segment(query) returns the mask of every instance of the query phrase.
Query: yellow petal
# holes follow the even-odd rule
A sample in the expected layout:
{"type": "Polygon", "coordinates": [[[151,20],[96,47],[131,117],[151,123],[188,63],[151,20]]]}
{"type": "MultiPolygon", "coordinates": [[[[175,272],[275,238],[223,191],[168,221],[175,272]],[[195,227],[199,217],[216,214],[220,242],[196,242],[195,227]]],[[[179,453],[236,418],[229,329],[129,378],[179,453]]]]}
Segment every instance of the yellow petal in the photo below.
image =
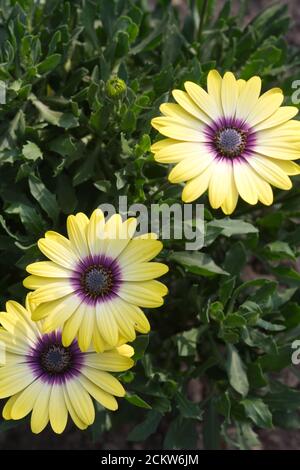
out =
{"type": "Polygon", "coordinates": [[[247,81],[243,79],[239,79],[237,80],[238,96],[242,95],[241,94],[241,93],[246,85],[247,81]]]}
{"type": "Polygon", "coordinates": [[[34,381],[35,379],[34,375],[26,364],[9,364],[11,365],[6,365],[0,368],[0,398],[5,398],[15,394],[19,392],[24,389],[34,381]]]}
{"type": "Polygon", "coordinates": [[[11,411],[13,406],[18,398],[21,392],[19,393],[14,395],[8,399],[3,409],[2,413],[3,417],[5,420],[9,420],[12,419],[11,415],[11,411]]]}
{"type": "Polygon", "coordinates": [[[127,357],[132,357],[134,355],[134,351],[133,347],[127,344],[122,344],[124,345],[119,346],[116,348],[119,354],[120,354],[127,357]]]}
{"type": "Polygon", "coordinates": [[[62,384],[53,384],[50,397],[49,404],[49,417],[51,426],[54,432],[60,435],[64,430],[66,426],[68,417],[68,413],[64,397],[63,389],[62,384]]]}
{"type": "Polygon", "coordinates": [[[235,161],[233,166],[235,183],[237,188],[238,192],[243,199],[250,204],[255,205],[258,201],[258,196],[257,189],[255,185],[253,175],[253,171],[249,165],[246,161],[239,162],[235,161]]]}
{"type": "Polygon", "coordinates": [[[187,203],[195,200],[203,194],[207,190],[212,173],[214,165],[209,165],[203,173],[191,180],[187,182],[183,190],[182,195],[182,200],[187,203]]]}
{"type": "Polygon", "coordinates": [[[283,101],[283,95],[280,93],[275,93],[273,94],[268,94],[266,97],[266,94],[262,95],[258,100],[256,105],[247,118],[247,121],[251,127],[255,127],[260,123],[268,118],[278,110],[283,101]]]}
{"type": "Polygon", "coordinates": [[[211,124],[211,118],[203,111],[205,110],[200,109],[190,96],[186,92],[179,90],[173,90],[172,93],[174,98],[181,107],[186,111],[201,121],[207,124],[211,124]]]}
{"type": "Polygon", "coordinates": [[[123,356],[118,353],[116,349],[112,351],[107,351],[100,354],[96,354],[94,353],[88,354],[85,360],[85,364],[90,367],[94,368],[98,370],[115,372],[119,372],[124,371],[130,369],[134,365],[134,361],[128,357],[123,356]]]}
{"type": "Polygon", "coordinates": [[[121,397],[125,395],[125,391],[123,387],[119,381],[109,373],[88,367],[84,367],[82,370],[82,375],[86,376],[89,380],[108,393],[117,396],[121,397]]]}
{"type": "Polygon", "coordinates": [[[64,297],[73,292],[74,292],[74,288],[71,283],[66,280],[61,280],[39,288],[32,293],[32,300],[37,303],[48,302],[64,297]]]}
{"type": "Polygon", "coordinates": [[[150,263],[145,263],[133,264],[122,269],[121,272],[121,279],[129,281],[143,281],[153,279],[161,276],[168,272],[168,266],[162,263],[157,263],[154,262],[150,263]]]}
{"type": "Polygon", "coordinates": [[[94,406],[92,400],[90,396],[85,389],[78,380],[69,380],[65,382],[65,387],[69,397],[69,399],[77,413],[80,420],[89,425],[93,423],[95,419],[95,411],[94,406]]]}
{"type": "Polygon", "coordinates": [[[83,317],[81,324],[79,328],[78,338],[78,342],[79,346],[82,351],[87,351],[90,345],[92,339],[93,331],[95,323],[95,319],[96,313],[94,308],[92,308],[90,312],[88,308],[83,317]]]}
{"type": "Polygon", "coordinates": [[[287,147],[286,148],[274,145],[275,146],[267,145],[259,145],[259,144],[255,146],[255,152],[259,154],[264,155],[268,157],[274,158],[282,160],[295,160],[300,158],[300,147],[297,149],[293,148],[292,145],[287,145],[287,147]]]}
{"type": "Polygon", "coordinates": [[[163,135],[170,138],[190,142],[204,142],[208,139],[203,131],[203,126],[199,125],[198,130],[188,127],[187,125],[185,126],[180,123],[172,122],[169,118],[165,118],[161,117],[152,119],[151,124],[157,130],[163,135]],[[168,122],[168,124],[162,125],[162,122],[168,122]]]}
{"type": "Polygon", "coordinates": [[[134,238],[132,239],[118,258],[118,261],[121,266],[124,267],[130,264],[149,261],[155,257],[163,249],[163,245],[160,241],[151,239],[134,238]]]}
{"type": "Polygon", "coordinates": [[[135,305],[143,307],[153,308],[161,306],[163,303],[162,295],[166,295],[167,291],[166,287],[162,284],[157,281],[147,281],[143,282],[123,282],[117,294],[126,301],[135,305]],[[163,285],[164,289],[161,288],[163,285]]]}
{"type": "Polygon", "coordinates": [[[86,305],[83,301],[74,312],[66,321],[64,324],[63,328],[62,337],[62,342],[65,347],[69,346],[72,342],[76,336],[79,328],[81,324],[83,318],[85,314],[86,309],[86,305]]]}
{"type": "Polygon", "coordinates": [[[214,163],[211,178],[209,184],[209,198],[211,206],[216,209],[220,207],[224,201],[228,193],[231,189],[232,167],[232,163],[226,159],[220,159],[214,163]]]}
{"type": "Polygon", "coordinates": [[[80,419],[73,406],[70,400],[66,387],[64,385],[63,389],[64,397],[66,406],[71,418],[77,427],[82,430],[84,430],[89,426],[85,422],[80,419]]]}
{"type": "Polygon", "coordinates": [[[281,125],[281,124],[285,123],[291,119],[298,113],[298,109],[296,107],[288,106],[283,106],[278,109],[268,118],[258,124],[257,123],[254,130],[259,131],[281,125]]]}
{"type": "Polygon", "coordinates": [[[164,103],[160,105],[160,110],[164,116],[164,118],[171,118],[171,122],[174,118],[177,124],[182,124],[188,127],[193,128],[197,130],[201,127],[203,127],[203,123],[198,119],[194,117],[189,113],[184,110],[180,105],[173,103],[164,103]]]}
{"type": "Polygon", "coordinates": [[[50,261],[40,261],[42,262],[38,262],[27,265],[26,270],[29,273],[38,276],[47,277],[47,278],[51,277],[58,278],[62,277],[63,278],[69,277],[72,275],[72,271],[68,269],[62,267],[57,264],[50,261]]]}
{"type": "Polygon", "coordinates": [[[157,162],[164,163],[176,163],[188,158],[197,157],[205,150],[207,151],[201,143],[183,142],[179,142],[181,143],[174,144],[170,146],[165,147],[155,154],[154,158],[157,162]]]}
{"type": "Polygon", "coordinates": [[[117,345],[119,336],[118,329],[116,321],[114,317],[113,307],[110,305],[114,303],[114,298],[110,301],[106,302],[101,302],[96,305],[97,324],[102,337],[107,343],[113,347],[117,345]]]}
{"type": "Polygon", "coordinates": [[[11,412],[11,419],[21,419],[31,412],[39,394],[43,388],[43,382],[40,380],[36,380],[32,383],[18,395],[18,399],[17,399],[12,407],[11,412]]]}
{"type": "Polygon", "coordinates": [[[73,251],[72,252],[71,246],[68,248],[62,245],[61,241],[57,241],[51,238],[46,238],[38,240],[38,246],[42,253],[51,260],[59,265],[72,270],[77,265],[78,259],[73,251]]]}
{"type": "Polygon", "coordinates": [[[103,406],[108,409],[113,411],[117,410],[118,406],[116,399],[111,394],[106,392],[82,375],[81,374],[80,379],[79,379],[82,385],[89,394],[97,401],[103,406]]]}
{"type": "Polygon", "coordinates": [[[172,139],[166,138],[168,139],[163,139],[156,142],[151,146],[151,152],[155,153],[158,152],[164,148],[172,145],[177,143],[177,141],[172,139]]]}
{"type": "Polygon", "coordinates": [[[67,219],[67,226],[68,236],[70,240],[73,251],[77,253],[78,257],[83,258],[89,255],[89,251],[87,241],[87,236],[86,236],[88,220],[82,219],[83,214],[77,214],[76,216],[70,215],[67,219]]]}
{"type": "Polygon", "coordinates": [[[43,383],[43,387],[38,395],[33,407],[33,410],[31,416],[31,428],[32,432],[36,434],[41,432],[47,425],[49,420],[49,402],[51,391],[52,386],[47,383],[43,383]]]}
{"type": "Polygon", "coordinates": [[[173,168],[168,177],[169,181],[173,183],[177,183],[190,180],[196,177],[200,174],[204,172],[208,166],[212,163],[214,159],[213,155],[206,150],[206,153],[202,150],[201,154],[196,157],[193,157],[185,159],[179,163],[173,168]]]}
{"type": "Polygon", "coordinates": [[[207,81],[207,85],[208,93],[214,100],[218,108],[219,114],[222,115],[223,109],[222,107],[221,96],[222,78],[217,70],[211,70],[208,74],[207,81]]]}
{"type": "Polygon", "coordinates": [[[275,164],[280,167],[280,169],[288,175],[296,175],[300,174],[300,165],[292,161],[285,160],[269,159],[271,161],[275,164]]]}
{"type": "Polygon", "coordinates": [[[103,213],[100,209],[96,209],[92,214],[88,225],[87,232],[87,237],[90,253],[98,256],[101,252],[101,247],[103,235],[105,223],[105,218],[103,213]]]}
{"type": "Polygon", "coordinates": [[[224,76],[222,81],[221,92],[222,105],[224,114],[226,118],[234,117],[236,109],[237,103],[238,93],[238,89],[235,77],[231,72],[226,72],[224,76]]]}
{"type": "Polygon", "coordinates": [[[261,89],[261,80],[258,76],[254,76],[250,78],[240,92],[238,97],[236,111],[236,118],[241,119],[246,119],[250,113],[257,104],[261,89]]]}
{"type": "Polygon", "coordinates": [[[200,109],[212,119],[218,119],[220,116],[219,112],[218,107],[215,101],[203,88],[196,84],[188,81],[183,84],[188,94],[200,109]]]}
{"type": "MultiPolygon", "coordinates": [[[[79,296],[74,295],[70,295],[62,299],[57,300],[49,303],[49,312],[45,319],[43,323],[43,332],[48,333],[62,326],[75,311],[81,303],[82,301],[79,296]]],[[[32,314],[35,315],[36,311],[32,314]]]]}
{"type": "Polygon", "coordinates": [[[279,166],[275,164],[267,158],[259,155],[254,154],[248,159],[249,163],[256,172],[265,180],[272,185],[281,189],[289,189],[293,186],[290,179],[279,166]]]}
{"type": "Polygon", "coordinates": [[[235,182],[234,177],[233,171],[232,170],[231,175],[230,184],[229,189],[223,202],[221,206],[222,210],[226,215],[230,215],[235,209],[238,201],[238,193],[235,182]]]}

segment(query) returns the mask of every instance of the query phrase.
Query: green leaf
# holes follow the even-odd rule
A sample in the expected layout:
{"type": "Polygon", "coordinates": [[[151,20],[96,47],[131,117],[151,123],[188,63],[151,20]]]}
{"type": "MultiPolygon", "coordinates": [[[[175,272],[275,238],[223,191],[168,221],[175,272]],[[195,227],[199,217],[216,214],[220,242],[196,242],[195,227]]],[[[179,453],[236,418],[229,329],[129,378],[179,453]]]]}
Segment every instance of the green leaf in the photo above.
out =
{"type": "Polygon", "coordinates": [[[183,394],[184,393],[176,392],[175,395],[175,399],[180,413],[183,418],[189,418],[191,419],[202,420],[203,410],[200,410],[199,404],[193,402],[186,398],[183,394]]]}
{"type": "Polygon", "coordinates": [[[55,195],[48,190],[45,186],[43,182],[35,175],[31,175],[29,178],[29,185],[30,191],[32,195],[38,202],[42,208],[48,215],[53,221],[54,223],[57,221],[59,214],[59,207],[58,207],[55,195]]]}
{"type": "Polygon", "coordinates": [[[249,384],[246,372],[245,371],[245,367],[242,361],[236,348],[232,345],[227,345],[227,352],[228,350],[226,365],[227,372],[230,384],[236,391],[240,393],[243,397],[247,395],[249,390],[249,384]]]}
{"type": "Polygon", "coordinates": [[[22,153],[24,157],[28,160],[36,161],[37,160],[40,158],[43,158],[43,154],[39,147],[34,143],[29,141],[27,141],[27,144],[23,145],[22,149],[22,153]]]}
{"type": "Polygon", "coordinates": [[[270,243],[265,246],[266,255],[269,259],[278,260],[290,259],[294,261],[296,258],[294,253],[288,243],[277,240],[276,242],[270,243]]]}
{"type": "Polygon", "coordinates": [[[132,346],[134,349],[134,353],[133,360],[136,361],[142,358],[144,355],[149,343],[149,336],[147,335],[139,335],[132,344],[132,346]]]}
{"type": "Polygon", "coordinates": [[[212,276],[219,274],[224,275],[228,275],[228,273],[218,266],[215,263],[209,255],[202,253],[197,252],[197,253],[180,252],[176,252],[170,256],[170,260],[178,263],[185,267],[189,272],[207,277],[212,276]]]}
{"type": "Polygon", "coordinates": [[[143,441],[151,435],[155,433],[162,418],[162,414],[152,409],[147,415],[146,420],[134,427],[130,432],[126,440],[133,441],[143,441]]]}
{"type": "Polygon", "coordinates": [[[237,313],[231,313],[233,314],[228,314],[225,318],[223,323],[225,327],[232,328],[240,328],[246,325],[246,320],[242,316],[237,313]]]}
{"type": "Polygon", "coordinates": [[[272,415],[268,407],[261,398],[248,398],[241,401],[241,403],[245,410],[247,417],[251,419],[256,425],[262,428],[269,428],[273,427],[272,420],[272,415]]]}
{"type": "Polygon", "coordinates": [[[43,74],[44,74],[53,70],[58,66],[61,60],[61,54],[58,54],[56,53],[49,56],[43,61],[39,64],[37,66],[38,73],[43,74]]]}
{"type": "Polygon", "coordinates": [[[268,331],[281,331],[286,329],[286,327],[284,325],[276,324],[266,321],[262,319],[258,319],[257,323],[256,324],[262,328],[268,331]]]}
{"type": "Polygon", "coordinates": [[[232,275],[240,275],[242,270],[245,265],[247,260],[246,251],[244,245],[240,242],[235,243],[237,244],[232,245],[226,254],[224,266],[224,269],[232,275]]]}
{"type": "Polygon", "coordinates": [[[125,399],[130,403],[135,406],[142,408],[151,409],[152,407],[136,394],[130,394],[128,391],[126,395],[125,394],[125,399]]]}
{"type": "Polygon", "coordinates": [[[184,419],[179,417],[171,422],[164,440],[164,449],[170,449],[168,450],[177,449],[195,449],[197,440],[197,433],[195,424],[195,420],[184,419]]]}
{"type": "Polygon", "coordinates": [[[57,111],[52,110],[46,105],[39,100],[34,97],[33,96],[32,101],[33,105],[39,110],[41,118],[46,121],[53,125],[67,129],[73,128],[78,126],[78,120],[73,114],[69,113],[64,113],[57,111]]]}
{"type": "Polygon", "coordinates": [[[223,219],[216,219],[212,221],[207,224],[208,226],[221,229],[221,234],[227,237],[230,237],[234,235],[248,234],[253,233],[257,233],[258,229],[251,224],[243,221],[244,220],[225,218],[223,219]]]}
{"type": "Polygon", "coordinates": [[[252,423],[248,422],[237,422],[236,424],[238,441],[238,445],[239,449],[244,450],[251,450],[260,446],[260,442],[256,433],[254,432],[252,423]]]}
{"type": "Polygon", "coordinates": [[[192,328],[192,329],[185,332],[179,334],[175,336],[175,340],[177,347],[179,356],[184,357],[195,355],[196,351],[197,343],[197,339],[199,332],[200,331],[196,328],[192,328]]]}

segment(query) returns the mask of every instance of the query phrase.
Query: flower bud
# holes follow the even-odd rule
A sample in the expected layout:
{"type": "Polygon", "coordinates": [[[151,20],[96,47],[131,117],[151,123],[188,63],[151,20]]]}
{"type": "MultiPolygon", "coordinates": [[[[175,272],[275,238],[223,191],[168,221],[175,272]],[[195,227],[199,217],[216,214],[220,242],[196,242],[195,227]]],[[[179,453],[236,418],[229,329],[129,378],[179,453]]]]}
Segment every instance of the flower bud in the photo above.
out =
{"type": "Polygon", "coordinates": [[[127,90],[126,83],[122,79],[117,76],[112,76],[106,83],[106,93],[109,98],[117,99],[121,97],[122,95],[126,93],[126,88],[127,90]]]}

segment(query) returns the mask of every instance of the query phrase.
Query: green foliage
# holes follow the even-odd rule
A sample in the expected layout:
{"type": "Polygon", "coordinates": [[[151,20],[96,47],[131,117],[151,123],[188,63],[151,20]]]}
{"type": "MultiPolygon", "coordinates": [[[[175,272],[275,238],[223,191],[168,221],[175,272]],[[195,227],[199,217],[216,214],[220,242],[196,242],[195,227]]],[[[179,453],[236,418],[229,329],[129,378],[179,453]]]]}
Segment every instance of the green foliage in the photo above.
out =
{"type": "MultiPolygon", "coordinates": [[[[162,186],[166,179],[166,169],[154,163],[149,146],[158,136],[150,127],[151,118],[159,114],[159,105],[170,99],[172,88],[181,88],[187,79],[204,85],[208,71],[216,66],[222,73],[229,69],[246,79],[255,74],[262,74],[264,91],[275,85],[283,88],[289,106],[292,81],[299,76],[300,53],[283,39],[289,24],[286,6],[273,5],[244,27],[244,17],[232,15],[229,0],[216,19],[212,0],[208,1],[208,8],[203,29],[199,30],[199,2],[190,1],[186,17],[181,21],[178,10],[168,1],[159,1],[154,11],[150,12],[145,1],[115,0],[58,0],[44,2],[0,0],[0,79],[6,83],[6,103],[1,105],[0,122],[0,233],[1,305],[10,298],[24,301],[25,291],[21,286],[25,265],[38,259],[37,240],[48,229],[64,232],[66,215],[75,211],[90,212],[102,202],[115,203],[119,195],[127,195],[130,203],[155,201],[171,203],[180,201],[180,188],[162,186]]],[[[294,413],[300,409],[300,393],[277,380],[271,374],[291,365],[291,342],[300,337],[300,275],[296,263],[299,252],[300,180],[295,177],[293,189],[287,193],[276,191],[273,207],[239,205],[233,219],[209,209],[205,195],[201,200],[205,205],[205,245],[201,252],[185,252],[182,240],[166,241],[162,257],[170,266],[170,272],[164,279],[170,290],[165,306],[148,314],[153,330],[149,336],[139,336],[134,345],[136,366],[132,371],[119,375],[128,391],[120,412],[112,414],[100,409],[92,430],[94,440],[103,439],[102,433],[115,428],[119,432],[122,424],[130,425],[128,441],[145,441],[157,433],[158,445],[167,449],[191,448],[196,446],[201,420],[205,448],[212,449],[228,446],[244,449],[258,446],[257,428],[269,428],[273,425],[300,427],[294,413]],[[226,433],[229,427],[236,429],[234,438],[226,433]],[[202,383],[201,394],[196,392],[202,383]]],[[[1,431],[8,426],[1,422],[1,431]]]]}

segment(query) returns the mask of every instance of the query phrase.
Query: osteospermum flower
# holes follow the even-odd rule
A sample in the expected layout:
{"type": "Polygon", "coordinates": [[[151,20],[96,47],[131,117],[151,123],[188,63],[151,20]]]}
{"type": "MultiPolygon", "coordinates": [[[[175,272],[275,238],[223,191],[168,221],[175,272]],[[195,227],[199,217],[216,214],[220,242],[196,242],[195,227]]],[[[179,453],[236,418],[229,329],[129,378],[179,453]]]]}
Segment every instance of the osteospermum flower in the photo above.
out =
{"type": "Polygon", "coordinates": [[[58,327],[62,327],[62,341],[65,346],[69,346],[77,335],[81,350],[87,350],[92,340],[96,351],[102,351],[108,346],[114,347],[124,340],[134,341],[136,335],[135,330],[146,334],[150,328],[149,322],[140,307],[154,308],[163,305],[163,296],[167,294],[167,289],[162,283],[153,279],[166,273],[168,269],[166,265],[149,261],[161,251],[162,243],[149,234],[133,238],[137,222],[134,217],[122,222],[121,215],[113,215],[106,223],[102,210],[96,209],[90,219],[82,213],[69,216],[67,222],[68,239],[55,232],[47,232],[44,238],[39,240],[38,245],[40,249],[51,261],[44,261],[31,264],[26,268],[31,275],[24,280],[24,285],[30,289],[35,289],[31,298],[36,307],[32,315],[33,320],[44,320],[43,326],[44,332],[49,333],[58,327]]]}
{"type": "Polygon", "coordinates": [[[182,193],[183,202],[193,202],[208,189],[210,205],[215,209],[221,207],[225,214],[234,212],[239,196],[249,204],[255,204],[259,201],[269,206],[273,200],[272,185],[281,189],[290,189],[292,185],[289,175],[300,174],[299,165],[292,161],[300,158],[300,144],[299,140],[300,122],[292,119],[297,113],[297,107],[281,106],[284,97],[280,88],[274,88],[261,95],[261,79],[255,76],[248,80],[237,80],[231,72],[226,72],[223,78],[214,70],[209,72],[207,82],[208,93],[195,83],[189,82],[184,83],[186,91],[174,90],[173,95],[178,104],[166,103],[161,105],[160,109],[164,116],[152,119],[152,124],[160,133],[168,138],[155,143],[152,147],[155,160],[161,163],[176,163],[169,175],[169,180],[173,183],[187,182],[182,193]]]}
{"type": "Polygon", "coordinates": [[[103,406],[111,410],[116,410],[118,406],[115,396],[119,397],[124,396],[125,392],[123,387],[117,379],[107,371],[124,371],[132,367],[133,363],[129,356],[133,355],[133,349],[127,345],[101,353],[90,350],[84,353],[79,349],[77,341],[73,340],[68,347],[63,346],[61,333],[58,329],[49,334],[42,332],[41,323],[32,321],[30,317],[29,304],[24,308],[16,302],[10,301],[6,303],[7,312],[0,312],[0,341],[5,364],[0,367],[0,399],[10,397],[3,408],[3,417],[8,420],[18,420],[31,413],[31,428],[33,433],[39,433],[46,427],[49,421],[53,430],[57,433],[62,433],[66,426],[69,415],[78,428],[84,429],[94,422],[95,416],[93,398],[103,406]]]}

